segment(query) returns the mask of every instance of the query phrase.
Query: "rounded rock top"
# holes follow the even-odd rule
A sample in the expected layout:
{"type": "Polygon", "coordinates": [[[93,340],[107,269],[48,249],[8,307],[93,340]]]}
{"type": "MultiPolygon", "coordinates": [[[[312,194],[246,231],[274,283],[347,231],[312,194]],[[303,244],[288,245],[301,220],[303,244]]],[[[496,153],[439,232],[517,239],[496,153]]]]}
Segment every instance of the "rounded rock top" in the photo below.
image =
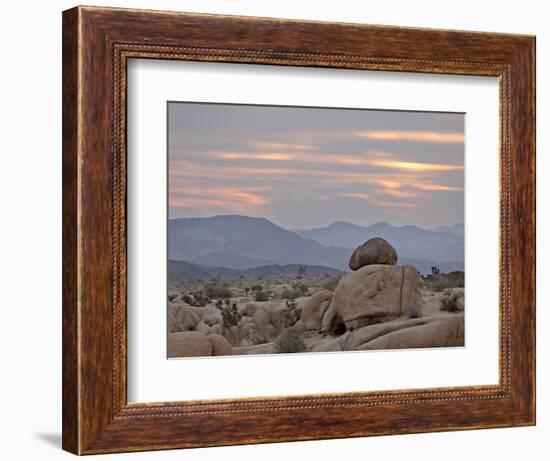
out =
{"type": "Polygon", "coordinates": [[[365,266],[375,264],[395,265],[397,263],[398,257],[396,250],[389,242],[384,239],[379,237],[375,237],[370,239],[355,249],[350,259],[349,264],[350,269],[355,271],[365,266]]]}

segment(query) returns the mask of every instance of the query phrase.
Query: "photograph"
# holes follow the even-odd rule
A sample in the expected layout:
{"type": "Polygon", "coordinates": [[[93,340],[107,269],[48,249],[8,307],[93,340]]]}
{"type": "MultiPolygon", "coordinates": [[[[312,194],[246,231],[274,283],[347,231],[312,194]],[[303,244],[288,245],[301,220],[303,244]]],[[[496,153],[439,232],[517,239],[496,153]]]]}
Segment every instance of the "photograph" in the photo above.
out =
{"type": "Polygon", "coordinates": [[[465,346],[465,253],[464,232],[465,210],[465,113],[318,107],[168,101],[167,106],[167,274],[167,358],[411,349],[465,346]]]}

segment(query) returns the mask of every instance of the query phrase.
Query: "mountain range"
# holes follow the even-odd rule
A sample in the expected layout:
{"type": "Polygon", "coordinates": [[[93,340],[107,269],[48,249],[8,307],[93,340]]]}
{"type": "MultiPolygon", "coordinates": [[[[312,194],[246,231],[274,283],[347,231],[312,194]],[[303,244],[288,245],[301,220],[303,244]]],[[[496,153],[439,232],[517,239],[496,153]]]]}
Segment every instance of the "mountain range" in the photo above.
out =
{"type": "Polygon", "coordinates": [[[396,227],[384,222],[377,223],[366,227],[346,222],[337,221],[326,227],[311,229],[298,229],[294,231],[304,238],[314,240],[323,245],[354,249],[367,240],[374,237],[382,237],[394,246],[399,256],[403,257],[439,261],[464,261],[464,228],[460,223],[452,227],[440,227],[429,230],[410,225],[396,227]]]}
{"type": "Polygon", "coordinates": [[[207,271],[225,269],[242,270],[267,266],[303,265],[328,267],[340,270],[348,270],[348,262],[352,252],[357,246],[372,237],[381,237],[389,241],[397,250],[400,264],[412,264],[423,273],[428,273],[433,265],[437,265],[442,271],[464,270],[464,247],[463,224],[447,228],[424,229],[414,226],[396,227],[386,223],[378,223],[366,227],[346,222],[335,222],[324,228],[287,230],[266,219],[235,215],[221,215],[204,218],[183,218],[168,220],[168,254],[171,262],[184,261],[207,271]]]}
{"type": "Polygon", "coordinates": [[[336,276],[341,274],[342,272],[336,269],[328,267],[292,264],[283,266],[279,265],[274,265],[262,266],[246,269],[234,269],[223,267],[215,267],[203,266],[183,261],[176,261],[168,260],[168,274],[170,280],[187,282],[192,281],[207,281],[213,278],[218,278],[226,280],[237,280],[241,279],[252,280],[274,276],[294,276],[299,275],[301,270],[309,276],[336,276]]]}

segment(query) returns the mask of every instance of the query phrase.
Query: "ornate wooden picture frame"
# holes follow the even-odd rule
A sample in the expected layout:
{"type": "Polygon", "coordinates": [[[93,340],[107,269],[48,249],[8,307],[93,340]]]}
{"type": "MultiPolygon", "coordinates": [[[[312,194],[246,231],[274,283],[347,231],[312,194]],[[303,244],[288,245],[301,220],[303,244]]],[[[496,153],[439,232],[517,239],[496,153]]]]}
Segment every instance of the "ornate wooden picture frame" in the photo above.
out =
{"type": "Polygon", "coordinates": [[[535,38],[528,36],[255,18],[86,7],[79,7],[63,12],[63,449],[78,454],[85,454],[317,439],[535,425],[535,38]],[[500,95],[500,307],[499,385],[257,398],[168,402],[145,404],[127,403],[126,209],[126,146],[127,62],[131,58],[242,63],[499,77],[500,95]]]}

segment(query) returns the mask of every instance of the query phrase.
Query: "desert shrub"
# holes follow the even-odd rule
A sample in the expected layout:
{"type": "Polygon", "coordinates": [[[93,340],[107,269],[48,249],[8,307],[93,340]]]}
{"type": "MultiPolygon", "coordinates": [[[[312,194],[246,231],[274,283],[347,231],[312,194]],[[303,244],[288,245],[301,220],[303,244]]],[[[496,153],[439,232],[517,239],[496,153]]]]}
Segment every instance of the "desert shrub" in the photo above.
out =
{"type": "Polygon", "coordinates": [[[286,300],[286,306],[283,312],[284,314],[284,324],[285,328],[293,327],[300,319],[301,315],[300,311],[297,309],[296,300],[286,300]]]}
{"type": "Polygon", "coordinates": [[[192,306],[197,307],[204,307],[210,302],[207,296],[206,297],[202,291],[197,292],[192,293],[192,296],[187,295],[187,299],[186,301],[184,297],[185,302],[192,306]]]}
{"type": "Polygon", "coordinates": [[[445,273],[445,277],[447,280],[448,284],[453,285],[448,288],[463,288],[464,286],[464,272],[462,271],[453,271],[446,274],[445,273]]]}
{"type": "Polygon", "coordinates": [[[188,294],[184,294],[182,298],[184,302],[191,305],[193,301],[193,298],[188,294]]]}
{"type": "Polygon", "coordinates": [[[238,324],[238,322],[242,319],[243,315],[238,309],[237,303],[231,303],[228,298],[224,302],[218,301],[215,306],[220,310],[222,317],[224,326],[227,328],[238,324]]]}
{"type": "Polygon", "coordinates": [[[327,290],[334,291],[339,282],[341,277],[340,276],[336,276],[334,277],[330,277],[322,283],[322,287],[327,290]]]}
{"type": "Polygon", "coordinates": [[[446,284],[443,279],[438,278],[434,280],[431,285],[432,289],[437,292],[441,292],[446,288],[446,284]]]}
{"type": "Polygon", "coordinates": [[[205,286],[205,293],[208,298],[219,299],[229,298],[232,297],[232,293],[227,286],[220,285],[216,283],[210,283],[205,286]]]}
{"type": "Polygon", "coordinates": [[[168,300],[171,302],[173,302],[177,299],[178,295],[176,294],[169,294],[168,296],[168,300]]]}
{"type": "Polygon", "coordinates": [[[308,286],[305,284],[301,282],[297,282],[299,283],[295,283],[293,286],[294,291],[300,294],[300,296],[304,296],[304,295],[308,294],[308,286]]]}
{"type": "Polygon", "coordinates": [[[293,353],[304,352],[306,348],[302,333],[298,329],[290,327],[284,330],[274,343],[274,349],[275,353],[293,353]]]}
{"type": "Polygon", "coordinates": [[[443,295],[440,301],[440,310],[448,312],[456,312],[460,311],[458,302],[459,298],[458,294],[453,292],[450,290],[446,290],[443,295]]]}
{"type": "Polygon", "coordinates": [[[255,295],[255,301],[260,302],[264,302],[269,300],[269,294],[263,291],[257,291],[255,295]]]}
{"type": "Polygon", "coordinates": [[[256,292],[260,291],[264,290],[263,289],[262,285],[256,284],[251,287],[251,290],[256,292]]]}
{"type": "Polygon", "coordinates": [[[300,293],[299,293],[292,289],[284,289],[281,294],[281,298],[283,299],[294,300],[300,296],[300,293]]]}
{"type": "Polygon", "coordinates": [[[410,318],[414,319],[415,318],[421,318],[423,315],[422,311],[422,307],[418,304],[411,304],[406,307],[406,315],[410,318]]]}
{"type": "Polygon", "coordinates": [[[440,273],[432,274],[422,277],[425,287],[433,291],[440,292],[452,288],[464,288],[464,271],[453,271],[448,273],[440,273]]]}
{"type": "Polygon", "coordinates": [[[308,294],[308,286],[301,282],[296,282],[298,283],[293,283],[291,289],[285,288],[281,294],[282,299],[290,299],[292,300],[297,298],[308,294]]]}

